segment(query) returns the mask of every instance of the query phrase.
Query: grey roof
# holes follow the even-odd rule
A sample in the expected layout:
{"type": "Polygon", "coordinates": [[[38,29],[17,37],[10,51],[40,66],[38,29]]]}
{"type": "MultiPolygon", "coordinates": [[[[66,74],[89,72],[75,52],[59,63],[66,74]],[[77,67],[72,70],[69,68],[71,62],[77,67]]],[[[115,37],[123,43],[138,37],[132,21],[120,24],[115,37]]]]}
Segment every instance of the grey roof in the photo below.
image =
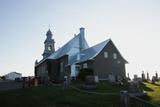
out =
{"type": "Polygon", "coordinates": [[[89,47],[83,35],[79,34],[76,36],[68,42],[62,47],[55,52],[50,55],[47,59],[56,59],[61,57],[65,55],[73,56],[74,55],[78,53],[79,53],[80,49],[80,48],[85,49],[87,49],[89,47]],[[83,42],[83,46],[81,48],[80,45],[80,39],[83,39],[81,41],[83,42]]]}
{"type": "Polygon", "coordinates": [[[81,35],[81,31],[78,35],[75,35],[73,39],[72,39],[63,46],[49,56],[50,57],[45,58],[38,62],[39,63],[34,65],[37,66],[45,61],[45,60],[50,59],[57,59],[65,55],[68,55],[69,57],[69,61],[71,57],[78,53],[82,50],[84,50],[88,48],[89,48],[88,44],[85,38],[83,32],[81,35]]]}
{"type": "MultiPolygon", "coordinates": [[[[106,40],[94,46],[90,47],[88,45],[85,38],[83,33],[80,32],[77,36],[76,34],[75,37],[68,42],[62,47],[58,49],[58,50],[53,53],[48,57],[44,59],[43,59],[37,64],[35,65],[37,66],[43,62],[47,59],[56,59],[60,58],[65,55],[68,55],[68,61],[69,59],[68,65],[70,65],[82,62],[93,59],[95,57],[99,54],[102,50],[109,42],[110,40],[113,43],[111,39],[106,40]],[[77,61],[77,57],[79,55],[80,57],[77,61]]],[[[117,50],[119,53],[120,55],[120,53],[117,48],[117,50]]],[[[122,58],[127,62],[123,57],[122,58]]],[[[81,29],[83,30],[82,27],[81,29]]]]}
{"type": "Polygon", "coordinates": [[[7,74],[6,75],[14,73],[15,74],[22,75],[22,73],[15,72],[11,72],[7,74]]]}
{"type": "Polygon", "coordinates": [[[69,63],[70,65],[76,63],[86,61],[92,59],[100,53],[103,48],[107,45],[108,42],[109,44],[110,39],[109,39],[107,40],[106,40],[94,46],[84,50],[77,54],[72,57],[71,58],[69,61],[69,63]],[[79,53],[80,57],[80,60],[77,60],[77,56],[79,53]]]}

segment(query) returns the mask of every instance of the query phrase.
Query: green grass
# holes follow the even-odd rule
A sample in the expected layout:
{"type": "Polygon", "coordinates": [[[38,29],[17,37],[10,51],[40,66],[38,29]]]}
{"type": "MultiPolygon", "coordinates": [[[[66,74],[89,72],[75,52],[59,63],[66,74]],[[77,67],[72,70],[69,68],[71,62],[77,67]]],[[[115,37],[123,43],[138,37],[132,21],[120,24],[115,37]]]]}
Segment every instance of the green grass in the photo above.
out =
{"type": "Polygon", "coordinates": [[[105,81],[101,81],[98,85],[96,91],[99,92],[107,92],[114,93],[115,92],[116,93],[121,91],[122,90],[127,90],[127,86],[125,85],[115,85],[105,81]]]}
{"type": "Polygon", "coordinates": [[[147,87],[143,89],[145,90],[143,91],[146,91],[148,95],[145,99],[152,103],[160,105],[160,84],[158,83],[159,84],[156,83],[155,85],[150,83],[145,83],[147,87]]]}
{"type": "MultiPolygon", "coordinates": [[[[62,87],[58,86],[52,86],[44,87],[40,86],[42,87],[36,87],[25,89],[16,90],[4,91],[0,91],[0,107],[114,107],[119,106],[119,95],[101,95],[89,94],[77,91],[71,88],[64,90],[62,87]]],[[[160,86],[158,85],[154,85],[149,83],[145,83],[147,87],[144,88],[144,90],[148,92],[148,96],[144,98],[146,100],[152,103],[156,104],[160,104],[160,86]]],[[[90,91],[94,91],[103,93],[114,92],[116,93],[122,90],[126,90],[127,88],[127,86],[119,86],[111,84],[107,82],[100,82],[97,87],[96,89],[90,91]]],[[[81,82],[74,82],[72,85],[76,87],[81,88],[82,84],[81,82]]]]}
{"type": "Polygon", "coordinates": [[[39,87],[22,90],[3,91],[0,92],[0,103],[1,107],[103,107],[105,106],[110,107],[114,107],[110,105],[117,105],[119,100],[119,97],[115,96],[97,95],[89,94],[78,92],[72,89],[65,90],[60,87],[55,87],[51,86],[49,87],[39,87]],[[108,105],[110,106],[107,106],[108,105]]]}
{"type": "MultiPolygon", "coordinates": [[[[121,85],[117,85],[110,83],[106,81],[100,81],[98,84],[96,89],[94,89],[89,91],[94,91],[104,93],[116,93],[121,91],[122,90],[127,90],[127,85],[123,85],[123,86],[121,85]]],[[[83,89],[83,85],[84,83],[80,81],[76,82],[78,81],[74,82],[73,81],[72,85],[78,88],[83,89]]]]}

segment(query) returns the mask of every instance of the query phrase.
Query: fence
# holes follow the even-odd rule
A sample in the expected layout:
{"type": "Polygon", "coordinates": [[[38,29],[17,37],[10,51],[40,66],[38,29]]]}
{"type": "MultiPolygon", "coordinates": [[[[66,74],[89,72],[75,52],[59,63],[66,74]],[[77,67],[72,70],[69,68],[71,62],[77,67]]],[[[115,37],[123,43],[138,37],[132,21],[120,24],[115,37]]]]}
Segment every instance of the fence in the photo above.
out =
{"type": "Polygon", "coordinates": [[[71,87],[74,89],[81,92],[91,94],[105,95],[118,96],[116,97],[120,98],[118,103],[116,104],[108,105],[108,107],[160,107],[160,106],[152,104],[144,100],[137,97],[129,96],[129,95],[127,91],[122,91],[119,93],[106,93],[92,92],[84,90],[74,87],[71,87]]]}
{"type": "Polygon", "coordinates": [[[132,96],[129,95],[127,91],[124,91],[120,92],[120,97],[121,95],[120,99],[121,105],[123,107],[160,107],[160,106],[152,104],[151,103],[144,100],[140,98],[132,96]]]}
{"type": "Polygon", "coordinates": [[[130,97],[130,107],[160,107],[160,106],[152,104],[144,100],[137,97],[130,97]]]}
{"type": "Polygon", "coordinates": [[[107,102],[107,106],[106,105],[106,103],[104,104],[99,105],[99,107],[117,107],[122,107],[120,103],[120,102],[119,98],[120,100],[119,96],[120,97],[119,93],[112,93],[98,92],[90,91],[77,88],[78,87],[71,86],[71,88],[82,93],[90,94],[94,95],[104,96],[101,98],[104,98],[101,100],[105,100],[107,102]],[[105,96],[108,96],[106,100],[106,97],[103,97],[105,96]],[[111,101],[111,99],[113,100],[115,101],[111,101]]]}

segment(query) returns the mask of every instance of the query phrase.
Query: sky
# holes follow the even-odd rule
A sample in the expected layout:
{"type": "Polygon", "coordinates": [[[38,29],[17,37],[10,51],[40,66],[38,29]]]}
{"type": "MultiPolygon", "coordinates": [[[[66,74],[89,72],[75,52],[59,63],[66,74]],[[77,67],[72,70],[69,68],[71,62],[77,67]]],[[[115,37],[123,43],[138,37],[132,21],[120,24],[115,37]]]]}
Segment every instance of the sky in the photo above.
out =
{"type": "Polygon", "coordinates": [[[36,59],[41,60],[44,49],[44,45],[43,43],[46,37],[46,31],[50,28],[53,34],[53,38],[55,39],[55,48],[57,49],[64,45],[67,42],[74,37],[74,34],[78,34],[80,26],[85,28],[85,36],[90,46],[92,46],[105,40],[111,38],[112,40],[123,56],[123,57],[130,63],[126,65],[126,72],[132,76],[135,74],[141,75],[142,71],[143,70],[151,75],[155,75],[156,70],[160,74],[160,0],[0,0],[0,63],[0,75],[6,74],[12,71],[16,71],[21,73],[25,76],[29,76],[34,75],[34,63],[36,59]]]}

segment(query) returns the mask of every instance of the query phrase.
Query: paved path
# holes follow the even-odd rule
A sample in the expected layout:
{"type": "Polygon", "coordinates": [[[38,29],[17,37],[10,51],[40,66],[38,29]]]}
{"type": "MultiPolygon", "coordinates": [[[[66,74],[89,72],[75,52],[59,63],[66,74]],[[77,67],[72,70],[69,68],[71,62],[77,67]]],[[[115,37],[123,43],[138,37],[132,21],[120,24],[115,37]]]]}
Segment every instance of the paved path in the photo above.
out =
{"type": "Polygon", "coordinates": [[[22,88],[22,82],[8,81],[0,81],[0,91],[5,90],[18,89],[22,88]]]}

